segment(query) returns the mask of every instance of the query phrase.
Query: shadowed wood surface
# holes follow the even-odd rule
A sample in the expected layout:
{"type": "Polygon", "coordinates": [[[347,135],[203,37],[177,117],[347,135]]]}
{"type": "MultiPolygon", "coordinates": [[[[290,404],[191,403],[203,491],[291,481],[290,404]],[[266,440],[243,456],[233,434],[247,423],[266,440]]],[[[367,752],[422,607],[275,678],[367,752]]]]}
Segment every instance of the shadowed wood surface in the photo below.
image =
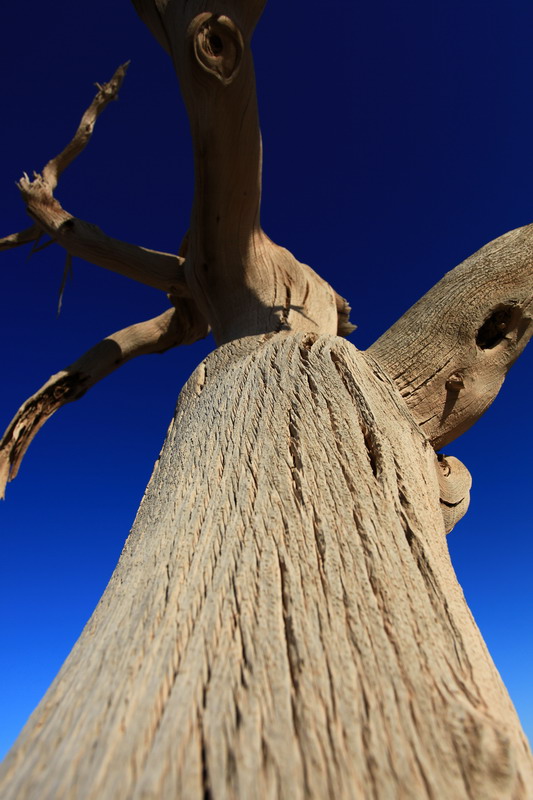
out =
{"type": "Polygon", "coordinates": [[[4,763],[0,790],[3,800],[88,800],[242,798],[440,798],[526,799],[531,780],[529,752],[514,711],[466,605],[449,561],[439,499],[440,493],[434,450],[411,416],[393,384],[374,359],[337,337],[279,334],[273,337],[252,337],[220,347],[201,364],[183,390],[167,440],[118,565],[103,598],[57,678],[4,763]]]}

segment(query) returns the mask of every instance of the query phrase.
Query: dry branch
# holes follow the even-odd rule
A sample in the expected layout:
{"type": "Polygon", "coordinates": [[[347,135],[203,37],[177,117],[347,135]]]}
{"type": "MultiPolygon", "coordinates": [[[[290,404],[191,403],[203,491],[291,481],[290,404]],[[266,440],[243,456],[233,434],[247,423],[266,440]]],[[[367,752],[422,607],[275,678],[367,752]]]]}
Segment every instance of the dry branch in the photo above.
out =
{"type": "MultiPolygon", "coordinates": [[[[118,67],[110,81],[102,85],[97,84],[98,91],[90,105],[84,113],[73,137],[66,147],[55,157],[48,161],[43,169],[41,179],[47,186],[51,195],[57,185],[60,175],[84,149],[90,140],[96,121],[109,102],[118,99],[118,92],[124,79],[129,62],[118,67]]],[[[38,224],[18,233],[12,234],[0,239],[0,249],[6,249],[28,243],[38,238],[40,234],[40,228],[38,224]]],[[[25,180],[28,184],[30,180],[24,175],[25,180]]]]}
{"type": "Polygon", "coordinates": [[[35,221],[34,225],[22,231],[0,239],[0,251],[36,241],[45,232],[66,250],[70,256],[76,256],[140,282],[174,295],[187,297],[191,295],[186,286],[182,267],[184,259],[178,256],[151,250],[120,241],[107,236],[96,226],[78,219],[64,210],[53,194],[61,174],[84,149],[88,144],[98,117],[109,103],[118,98],[118,92],[125,76],[128,63],[117,68],[110,81],[98,87],[98,91],[90,106],[84,113],[74,136],[62,152],[46,164],[41,174],[35,173],[32,181],[25,173],[18,185],[28,213],[35,221]]]}
{"type": "Polygon", "coordinates": [[[35,224],[19,232],[7,236],[0,239],[0,251],[10,249],[37,241],[42,234],[42,232],[37,224],[35,224]]]}
{"type": "Polygon", "coordinates": [[[125,328],[105,338],[74,363],[54,375],[31,397],[20,408],[0,441],[0,498],[4,497],[6,484],[16,477],[23,457],[32,440],[43,425],[61,406],[78,399],[93,385],[134,357],[151,353],[161,353],[173,347],[183,344],[189,344],[208,334],[208,328],[198,313],[193,301],[182,299],[174,307],[155,318],[125,328]]]}
{"type": "Polygon", "coordinates": [[[29,214],[36,220],[39,229],[46,232],[72,256],[80,257],[97,266],[107,269],[144,284],[178,296],[187,297],[191,294],[186,285],[183,267],[184,259],[177,255],[155,251],[118,240],[108,236],[97,226],[75,217],[65,211],[51,192],[47,183],[38,175],[32,182],[25,175],[18,184],[29,214]]]}
{"type": "Polygon", "coordinates": [[[118,92],[125,77],[129,62],[119,66],[110,80],[102,85],[97,84],[98,91],[90,106],[84,113],[74,137],[59,155],[49,161],[45,166],[42,173],[43,180],[47,183],[51,191],[55,190],[60,175],[83,150],[90,140],[96,121],[109,102],[118,99],[118,92]]]}
{"type": "Polygon", "coordinates": [[[393,378],[411,412],[437,450],[463,433],[485,412],[496,396],[510,367],[523,350],[533,333],[533,224],[509,232],[491,242],[450,272],[373,344],[368,350],[393,378]]]}

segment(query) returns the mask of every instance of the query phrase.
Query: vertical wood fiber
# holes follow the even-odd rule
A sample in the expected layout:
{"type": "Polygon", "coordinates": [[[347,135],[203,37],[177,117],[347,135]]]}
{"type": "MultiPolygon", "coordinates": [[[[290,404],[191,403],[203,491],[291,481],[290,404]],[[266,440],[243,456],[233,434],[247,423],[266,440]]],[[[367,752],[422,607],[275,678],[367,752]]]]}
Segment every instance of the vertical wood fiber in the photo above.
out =
{"type": "Polygon", "coordinates": [[[434,451],[410,415],[393,384],[372,358],[334,336],[282,335],[248,338],[219,347],[195,372],[183,390],[165,444],[118,565],[100,603],[47,695],[31,718],[4,764],[0,789],[3,800],[272,800],[432,798],[439,800],[527,798],[531,785],[530,756],[517,717],[468,609],[450,564],[440,509],[434,451]]]}

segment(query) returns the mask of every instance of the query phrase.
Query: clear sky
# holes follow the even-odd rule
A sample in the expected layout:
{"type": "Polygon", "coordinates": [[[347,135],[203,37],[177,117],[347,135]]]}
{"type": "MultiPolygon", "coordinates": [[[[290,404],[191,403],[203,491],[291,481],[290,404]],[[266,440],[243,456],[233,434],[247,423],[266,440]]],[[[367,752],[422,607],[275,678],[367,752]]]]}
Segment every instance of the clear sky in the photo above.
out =
{"type": "MultiPolygon", "coordinates": [[[[350,340],[364,350],[448,270],[504,231],[533,222],[533,48],[533,6],[529,0],[415,0],[411,3],[297,0],[270,0],[254,39],[264,155],[263,226],[270,236],[324,276],[351,303],[358,328],[350,340]]],[[[7,749],[55,675],[99,599],[115,565],[158,454],[181,386],[213,344],[210,338],[194,346],[136,360],[92,389],[83,399],[60,410],[37,436],[0,510],[2,558],[0,564],[0,755],[7,749]]],[[[0,168],[0,236],[28,224],[14,183],[24,171],[38,170],[66,144],[94,93],[93,82],[109,80],[119,62],[132,61],[120,99],[103,113],[88,149],[64,174],[56,194],[66,209],[120,238],[160,250],[176,251],[187,228],[193,185],[188,124],[168,57],[151,38],[127,0],[57,1],[53,3],[8,3],[2,12],[2,116],[0,168]]],[[[471,509],[449,538],[452,559],[471,608],[531,739],[533,735],[532,534],[531,496],[533,349],[531,345],[513,368],[495,404],[474,428],[446,449],[468,465],[474,480],[471,509]]],[[[27,260],[27,249],[1,253],[0,334],[4,343],[1,354],[0,428],[6,427],[19,405],[49,377],[110,332],[160,313],[168,306],[165,295],[75,259],[61,314],[56,320],[57,295],[64,264],[63,252],[55,245],[27,260]]]]}

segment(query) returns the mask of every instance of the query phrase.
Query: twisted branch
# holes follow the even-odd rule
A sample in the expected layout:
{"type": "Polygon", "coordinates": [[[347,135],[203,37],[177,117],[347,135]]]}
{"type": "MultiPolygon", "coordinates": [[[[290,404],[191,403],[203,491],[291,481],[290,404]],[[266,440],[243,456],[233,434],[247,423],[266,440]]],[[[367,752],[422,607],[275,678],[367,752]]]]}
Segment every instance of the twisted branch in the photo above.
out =
{"type": "Polygon", "coordinates": [[[93,347],[74,363],[50,377],[44,385],[21,406],[0,441],[0,498],[4,497],[6,484],[16,477],[24,455],[34,437],[47,420],[62,406],[83,396],[89,388],[128,361],[140,355],[163,352],[178,345],[192,343],[208,334],[208,326],[199,314],[193,300],[176,300],[176,305],[159,316],[144,322],[135,324],[110,335],[93,347]]]}
{"type": "Polygon", "coordinates": [[[37,241],[44,231],[71,256],[76,256],[137,281],[177,296],[190,297],[183,271],[184,258],[176,255],[155,251],[117,240],[106,235],[98,227],[77,218],[63,209],[53,194],[61,174],[86,147],[92,135],[96,121],[110,101],[116,100],[127,70],[128,62],[117,69],[109,82],[98,86],[98,91],[91,104],[83,115],[73,138],[61,153],[47,163],[41,174],[35,173],[32,181],[25,173],[18,185],[28,213],[35,222],[31,227],[0,239],[0,250],[9,249],[37,241]]]}
{"type": "MultiPolygon", "coordinates": [[[[110,81],[102,85],[97,84],[98,91],[92,102],[83,115],[73,138],[63,150],[46,164],[42,172],[41,180],[46,184],[51,195],[57,186],[60,175],[85,148],[90,140],[96,121],[109,102],[118,99],[118,92],[125,77],[129,61],[117,68],[110,81]]],[[[0,250],[19,246],[36,240],[41,235],[41,227],[36,224],[20,232],[12,234],[0,239],[0,250]]],[[[25,174],[24,178],[29,184],[29,180],[25,174]]],[[[39,177],[35,173],[35,178],[39,177]]]]}
{"type": "Polygon", "coordinates": [[[123,82],[130,61],[118,67],[110,81],[101,85],[97,83],[98,91],[91,104],[82,116],[80,123],[73,138],[60,154],[48,162],[43,169],[42,177],[52,192],[56,188],[60,175],[85,148],[91,137],[98,117],[110,102],[118,99],[118,92],[123,82]]]}

